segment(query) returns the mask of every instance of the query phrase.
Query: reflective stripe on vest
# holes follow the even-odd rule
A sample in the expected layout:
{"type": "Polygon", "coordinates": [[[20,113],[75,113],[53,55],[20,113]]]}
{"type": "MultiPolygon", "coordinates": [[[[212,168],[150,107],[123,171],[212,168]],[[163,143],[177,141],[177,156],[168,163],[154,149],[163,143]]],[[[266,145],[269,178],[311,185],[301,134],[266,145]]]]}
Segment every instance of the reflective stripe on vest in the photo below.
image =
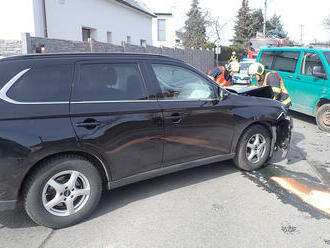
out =
{"type": "Polygon", "coordinates": [[[285,100],[281,102],[285,105],[287,105],[291,103],[291,98],[289,97],[285,100]]]}
{"type": "Polygon", "coordinates": [[[276,93],[282,93],[282,89],[277,87],[272,87],[273,92],[276,93]]]}

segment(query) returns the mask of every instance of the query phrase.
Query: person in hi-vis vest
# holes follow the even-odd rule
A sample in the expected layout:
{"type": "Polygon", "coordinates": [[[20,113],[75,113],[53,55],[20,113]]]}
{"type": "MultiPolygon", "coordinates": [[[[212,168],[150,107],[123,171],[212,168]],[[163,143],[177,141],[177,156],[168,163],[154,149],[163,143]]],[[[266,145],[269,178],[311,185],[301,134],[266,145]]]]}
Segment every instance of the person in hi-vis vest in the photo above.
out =
{"type": "Polygon", "coordinates": [[[257,81],[256,86],[271,86],[274,94],[274,100],[277,100],[281,102],[287,109],[289,108],[291,104],[291,100],[289,96],[288,92],[285,87],[283,80],[277,72],[265,72],[265,66],[260,63],[254,63],[249,67],[248,72],[250,76],[254,77],[257,81]]]}

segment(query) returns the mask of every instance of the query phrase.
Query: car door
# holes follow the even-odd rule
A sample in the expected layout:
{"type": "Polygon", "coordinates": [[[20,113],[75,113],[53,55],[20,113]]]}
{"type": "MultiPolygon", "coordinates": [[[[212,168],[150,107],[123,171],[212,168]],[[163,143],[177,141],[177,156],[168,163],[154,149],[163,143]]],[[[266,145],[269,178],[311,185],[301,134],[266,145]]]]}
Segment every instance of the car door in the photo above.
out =
{"type": "Polygon", "coordinates": [[[103,156],[110,166],[112,180],[118,180],[139,173],[155,169],[160,168],[163,154],[163,133],[162,114],[156,100],[149,97],[148,90],[142,72],[144,63],[117,59],[113,60],[86,61],[78,63],[76,67],[76,72],[70,107],[72,123],[79,140],[81,146],[98,151],[103,156]]]}
{"type": "Polygon", "coordinates": [[[319,100],[323,93],[324,88],[327,81],[326,79],[318,78],[313,75],[313,67],[318,65],[325,74],[326,72],[324,66],[318,54],[314,52],[304,52],[301,62],[300,70],[298,75],[296,75],[294,79],[296,84],[295,103],[301,111],[308,114],[313,115],[315,106],[319,100]]]}
{"type": "Polygon", "coordinates": [[[150,69],[153,73],[154,77],[153,79],[154,85],[159,85],[159,91],[158,98],[160,106],[163,111],[165,132],[164,166],[169,166],[199,159],[227,155],[231,153],[231,146],[233,134],[234,118],[232,112],[230,103],[224,101],[222,102],[216,99],[216,94],[217,86],[189,67],[184,65],[173,63],[156,62],[150,64],[150,69]]]}
{"type": "Polygon", "coordinates": [[[297,77],[298,63],[300,56],[300,52],[298,51],[278,51],[274,53],[274,61],[272,66],[272,70],[276,71],[281,77],[292,101],[293,108],[295,108],[297,101],[297,97],[296,93],[297,87],[297,83],[295,79],[297,77]]]}

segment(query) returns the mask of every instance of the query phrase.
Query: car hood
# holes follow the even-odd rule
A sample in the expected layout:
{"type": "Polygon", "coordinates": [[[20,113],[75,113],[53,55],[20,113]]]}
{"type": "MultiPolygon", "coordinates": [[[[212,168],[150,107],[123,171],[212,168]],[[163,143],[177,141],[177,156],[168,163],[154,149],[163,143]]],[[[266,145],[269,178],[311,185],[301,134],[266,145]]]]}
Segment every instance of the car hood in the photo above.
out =
{"type": "Polygon", "coordinates": [[[269,86],[258,87],[244,86],[232,86],[230,87],[226,87],[226,91],[227,90],[233,95],[237,97],[239,97],[234,100],[236,103],[240,103],[249,106],[256,106],[273,107],[282,109],[282,105],[279,101],[273,100],[273,92],[271,87],[269,86]]]}
{"type": "Polygon", "coordinates": [[[271,87],[269,86],[256,87],[252,86],[237,86],[233,85],[235,86],[226,87],[226,91],[227,89],[228,91],[239,95],[248,96],[253,96],[263,98],[273,99],[274,95],[271,87]]]}

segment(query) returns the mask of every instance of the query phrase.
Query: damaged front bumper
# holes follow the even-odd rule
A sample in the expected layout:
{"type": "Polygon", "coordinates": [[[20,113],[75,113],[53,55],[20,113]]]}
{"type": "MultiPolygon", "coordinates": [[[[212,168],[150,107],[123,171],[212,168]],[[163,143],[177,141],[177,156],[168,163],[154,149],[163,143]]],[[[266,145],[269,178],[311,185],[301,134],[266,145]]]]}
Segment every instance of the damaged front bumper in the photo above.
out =
{"type": "Polygon", "coordinates": [[[272,157],[273,153],[279,151],[280,149],[281,153],[281,157],[284,158],[286,157],[290,148],[291,138],[292,134],[293,122],[292,117],[288,116],[286,111],[283,111],[279,116],[276,123],[272,127],[273,136],[272,143],[272,148],[273,148],[270,155],[272,157]]]}

